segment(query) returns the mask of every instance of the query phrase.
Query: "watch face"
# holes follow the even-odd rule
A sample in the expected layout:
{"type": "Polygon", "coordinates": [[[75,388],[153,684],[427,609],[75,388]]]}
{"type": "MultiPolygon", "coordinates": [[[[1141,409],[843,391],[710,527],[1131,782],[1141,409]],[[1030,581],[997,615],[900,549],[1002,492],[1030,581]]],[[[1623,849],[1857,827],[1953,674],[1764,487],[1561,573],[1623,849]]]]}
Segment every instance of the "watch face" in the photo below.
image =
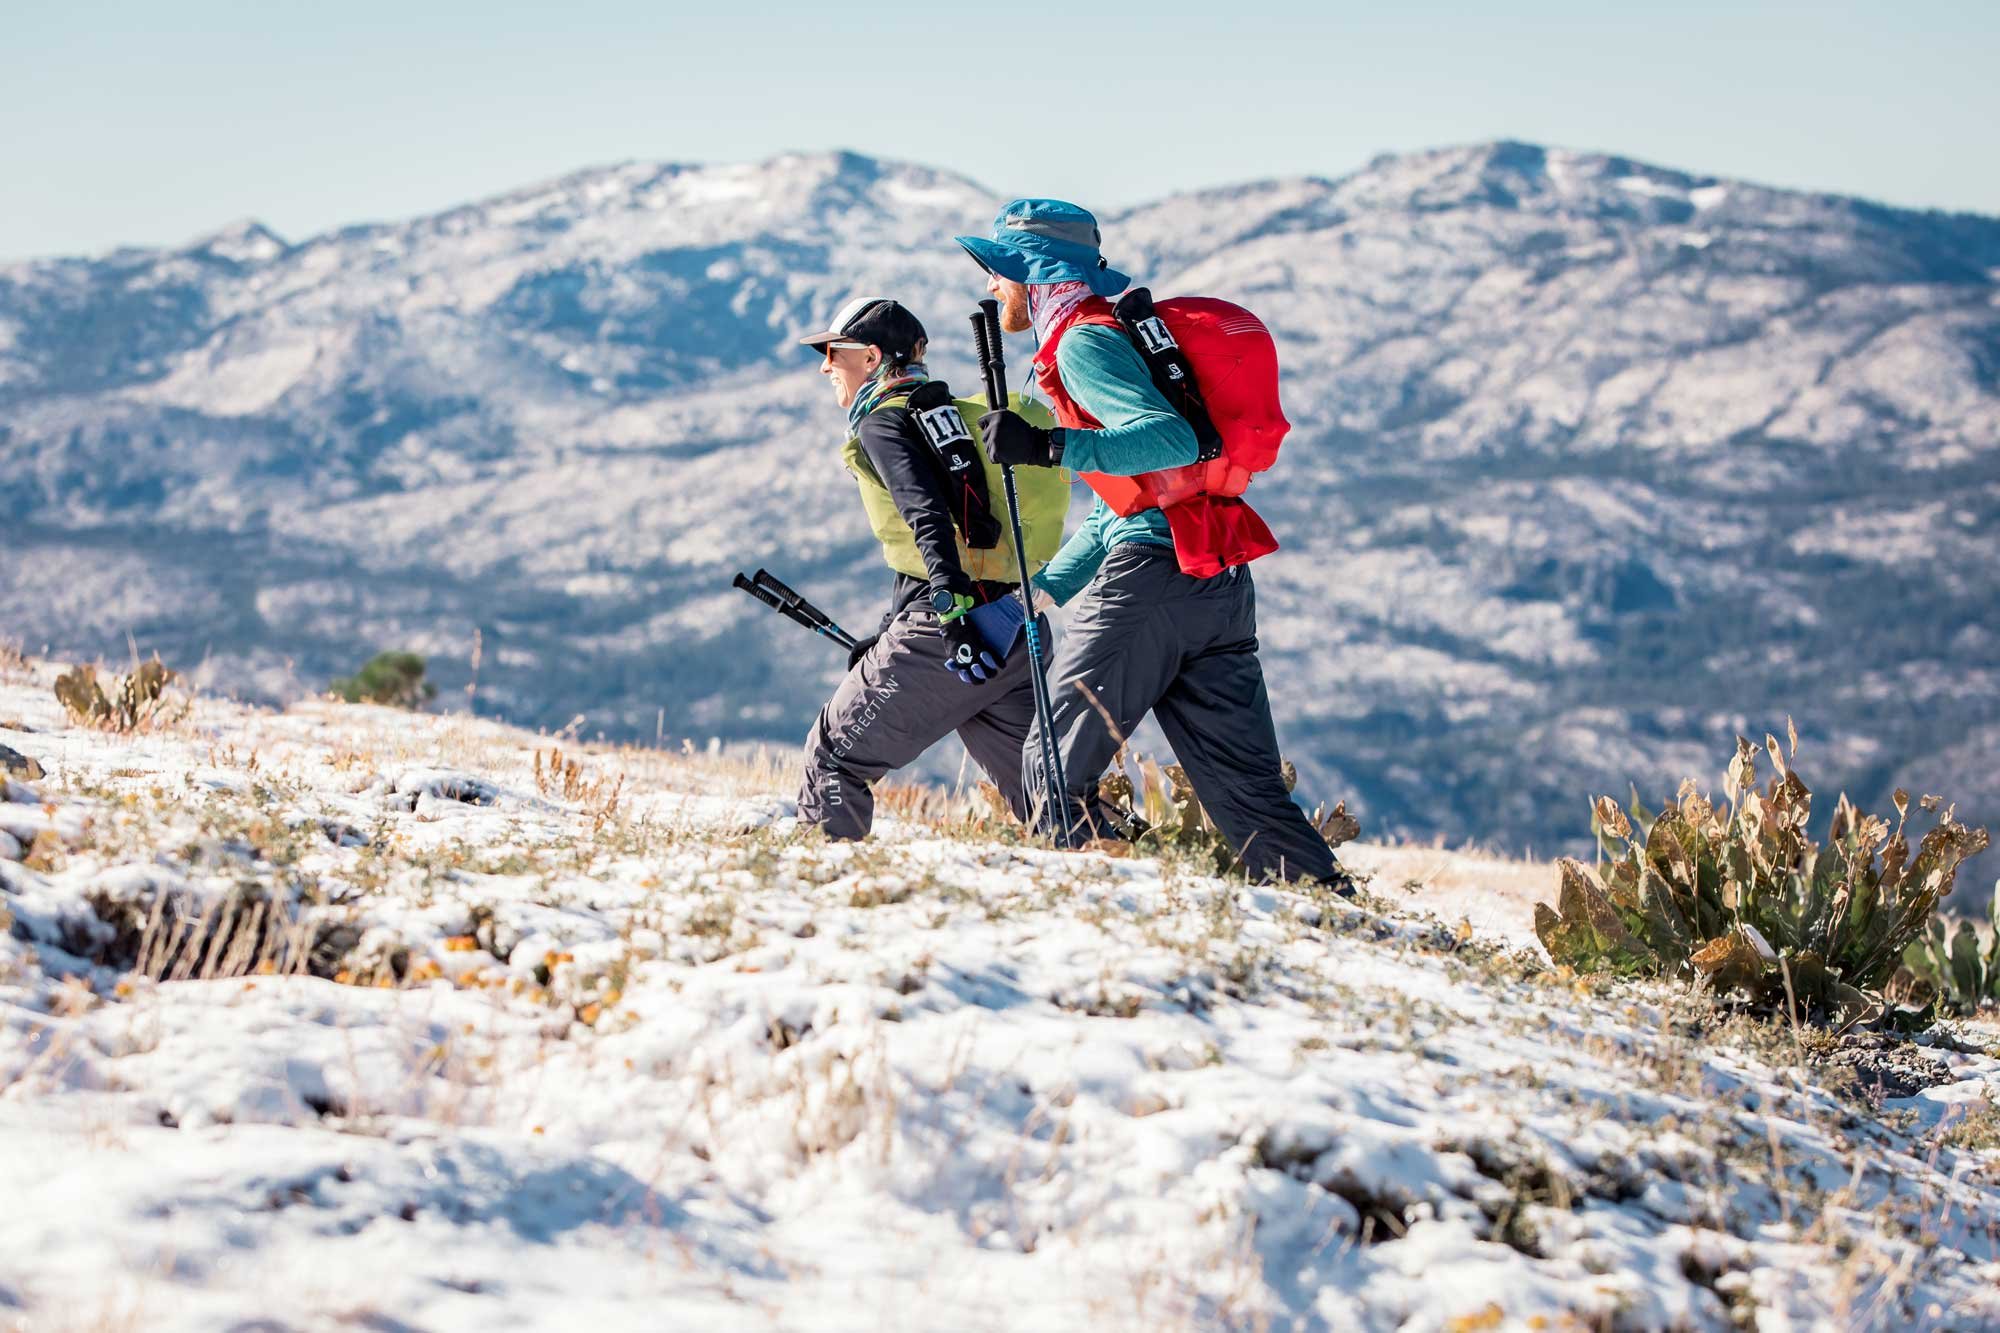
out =
{"type": "Polygon", "coordinates": [[[930,599],[933,609],[940,614],[950,611],[956,605],[956,599],[950,591],[940,590],[932,593],[930,599]]]}

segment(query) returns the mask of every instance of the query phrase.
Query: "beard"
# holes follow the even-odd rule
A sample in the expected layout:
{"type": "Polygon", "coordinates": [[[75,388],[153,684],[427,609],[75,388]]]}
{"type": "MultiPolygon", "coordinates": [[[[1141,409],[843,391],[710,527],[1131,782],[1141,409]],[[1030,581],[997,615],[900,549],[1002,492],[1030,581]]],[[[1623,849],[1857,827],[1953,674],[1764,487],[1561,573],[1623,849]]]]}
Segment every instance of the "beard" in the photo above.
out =
{"type": "Polygon", "coordinates": [[[1020,284],[1007,284],[999,294],[1000,306],[999,322],[1003,332],[1013,334],[1024,333],[1031,329],[1032,321],[1028,305],[1027,288],[1020,284]]]}

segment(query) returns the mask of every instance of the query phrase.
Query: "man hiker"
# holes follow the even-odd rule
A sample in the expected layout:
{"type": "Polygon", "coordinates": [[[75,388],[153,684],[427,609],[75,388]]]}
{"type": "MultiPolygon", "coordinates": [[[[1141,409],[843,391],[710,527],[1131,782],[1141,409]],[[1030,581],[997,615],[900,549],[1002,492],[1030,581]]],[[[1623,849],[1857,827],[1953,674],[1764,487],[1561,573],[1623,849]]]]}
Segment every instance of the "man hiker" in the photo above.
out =
{"type": "MultiPolygon", "coordinates": [[[[994,461],[1078,471],[1100,496],[1086,522],[1033,582],[1060,605],[1077,598],[1049,671],[1054,727],[1068,790],[1064,800],[1046,803],[1051,835],[1071,847],[1118,829],[1096,791],[1104,769],[1150,709],[1157,719],[1206,810],[1256,879],[1318,879],[1346,888],[1352,881],[1288,792],[1258,654],[1252,580],[1238,544],[1220,562],[1212,551],[1176,550],[1177,524],[1157,505],[1115,512],[1105,495],[1130,496],[1133,479],[1194,464],[1201,452],[1195,428],[1157,389],[1153,373],[1107,301],[1131,281],[1106,265],[1094,215],[1070,203],[1023,198],[1005,206],[988,236],[955,238],[987,272],[1005,332],[1033,331],[1039,343],[1034,374],[1059,423],[1053,430],[1009,409],[989,411],[978,424],[994,461]],[[1183,572],[1186,567],[1215,569],[1207,578],[1183,572]]],[[[1023,748],[1033,802],[1042,803],[1045,785],[1036,736],[1023,748]]],[[[1205,534],[1182,518],[1184,545],[1201,544],[1205,534]]],[[[1250,515],[1266,544],[1251,551],[1276,549],[1266,529],[1250,515]]],[[[1275,359],[1271,360],[1270,399],[1276,414],[1275,359]]]]}
{"type": "MultiPolygon", "coordinates": [[[[894,300],[870,296],[848,302],[824,330],[799,340],[824,357],[820,369],[848,417],[841,459],[858,483],[862,504],[894,579],[891,606],[876,637],[862,641],[807,739],[799,817],[838,839],[861,839],[873,824],[872,782],[919,757],[930,745],[954,730],[1019,819],[1027,816],[1021,755],[1035,713],[1028,653],[1016,638],[1024,620],[1018,589],[1021,575],[1008,539],[1000,469],[982,453],[975,419],[987,408],[984,400],[958,400],[925,370],[926,332],[914,315],[894,300]]],[[[1058,469],[1038,465],[1015,472],[1030,564],[1044,563],[1060,544],[1068,503],[1068,480],[1058,469]]],[[[1030,403],[1022,409],[1045,424],[1054,424],[1044,409],[1030,403]]]]}

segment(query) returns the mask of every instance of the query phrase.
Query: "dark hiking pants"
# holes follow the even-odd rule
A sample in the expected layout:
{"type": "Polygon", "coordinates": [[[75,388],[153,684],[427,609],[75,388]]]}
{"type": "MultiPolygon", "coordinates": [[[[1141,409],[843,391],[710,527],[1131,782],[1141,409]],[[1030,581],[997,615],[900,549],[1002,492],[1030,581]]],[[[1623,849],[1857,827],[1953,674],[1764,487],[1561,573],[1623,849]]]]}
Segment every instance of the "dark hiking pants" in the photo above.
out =
{"type": "MultiPolygon", "coordinates": [[[[1248,567],[1237,566],[1206,580],[1182,574],[1170,547],[1132,542],[1110,550],[1094,579],[1076,600],[1049,672],[1053,718],[1070,799],[1067,829],[1045,819],[1055,837],[1073,846],[1118,829],[1097,795],[1097,783],[1119,747],[1150,709],[1157,719],[1202,804],[1255,879],[1335,878],[1334,854],[1287,792],[1257,646],[1253,586],[1248,567]]],[[[1032,801],[1040,805],[1046,788],[1036,733],[1023,749],[1032,801]]]]}
{"type": "Polygon", "coordinates": [[[890,771],[911,763],[945,734],[956,731],[975,762],[996,785],[1017,818],[1026,819],[1021,754],[1035,711],[1026,647],[1018,644],[998,675],[982,683],[965,684],[946,665],[945,638],[931,609],[913,605],[899,612],[822,709],[806,743],[804,779],[798,802],[800,820],[817,825],[838,840],[865,838],[872,825],[874,797],[869,785],[890,771]]]}

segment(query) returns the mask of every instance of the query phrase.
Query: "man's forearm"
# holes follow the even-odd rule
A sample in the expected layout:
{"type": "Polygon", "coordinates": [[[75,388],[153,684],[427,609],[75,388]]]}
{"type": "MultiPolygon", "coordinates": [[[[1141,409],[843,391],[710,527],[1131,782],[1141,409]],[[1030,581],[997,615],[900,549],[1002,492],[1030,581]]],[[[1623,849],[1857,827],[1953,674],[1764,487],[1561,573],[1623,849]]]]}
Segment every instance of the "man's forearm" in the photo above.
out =
{"type": "Polygon", "coordinates": [[[1034,577],[1033,583],[1052,597],[1058,605],[1064,605],[1087,584],[1095,574],[1105,555],[1101,540],[1099,523],[1094,513],[1066,542],[1044,569],[1034,577]]]}
{"type": "Polygon", "coordinates": [[[1147,419],[1122,426],[1097,430],[1063,429],[1057,433],[1060,466],[1077,471],[1129,476],[1183,466],[1197,461],[1199,444],[1190,425],[1176,414],[1164,419],[1147,419]]]}

